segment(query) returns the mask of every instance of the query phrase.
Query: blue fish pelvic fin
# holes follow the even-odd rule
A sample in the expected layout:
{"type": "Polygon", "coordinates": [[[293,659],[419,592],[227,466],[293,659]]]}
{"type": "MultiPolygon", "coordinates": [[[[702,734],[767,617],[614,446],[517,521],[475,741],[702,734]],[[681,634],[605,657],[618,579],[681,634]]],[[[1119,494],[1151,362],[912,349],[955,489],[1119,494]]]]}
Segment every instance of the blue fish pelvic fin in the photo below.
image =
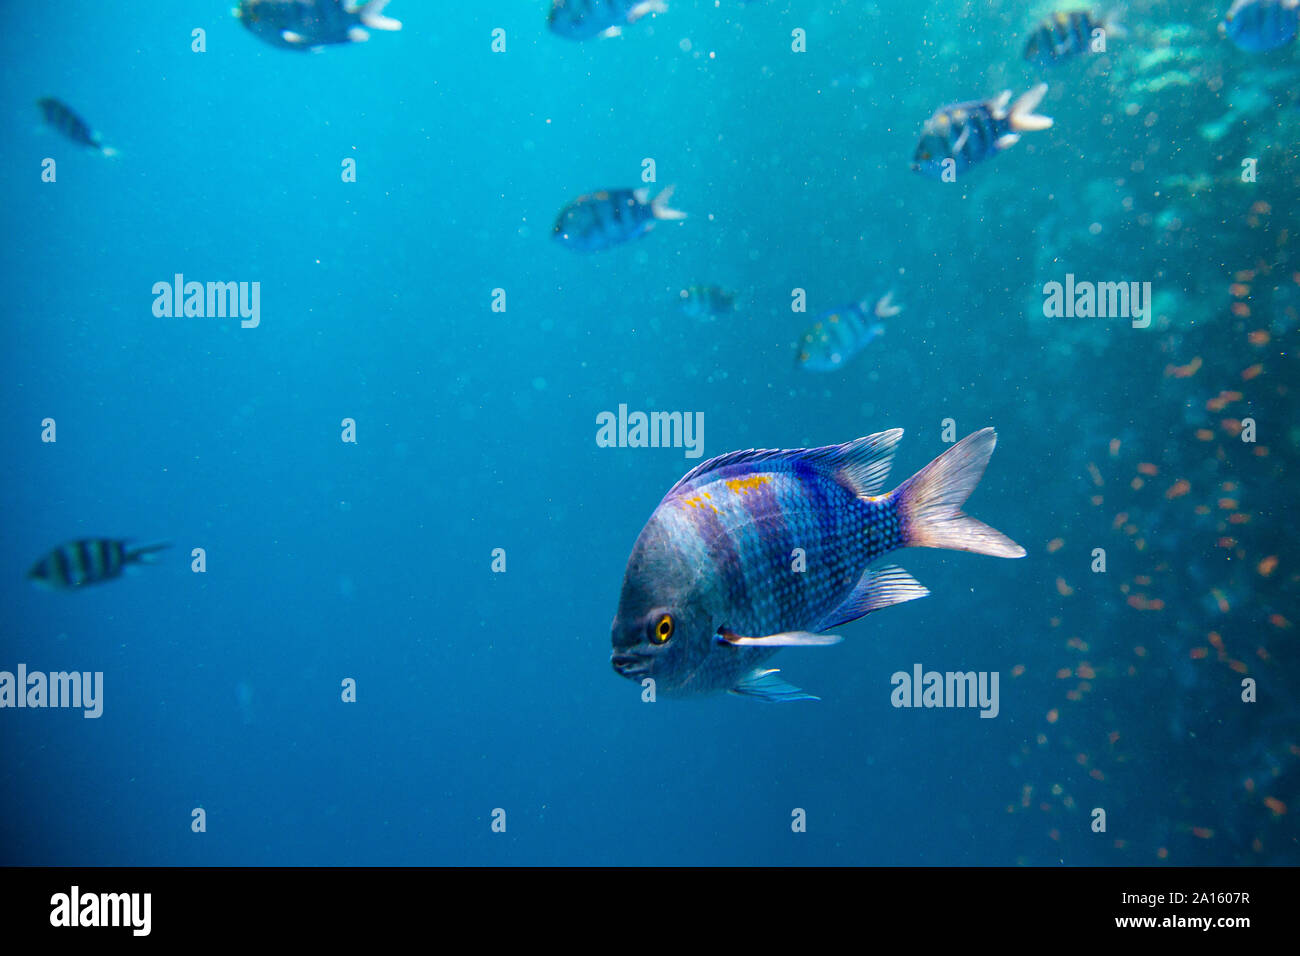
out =
{"type": "Polygon", "coordinates": [[[729,631],[719,630],[718,642],[736,646],[783,647],[792,646],[827,646],[839,643],[843,638],[838,635],[821,634],[804,631],[794,631],[754,637],[737,635],[729,631]]]}
{"type": "Polygon", "coordinates": [[[928,596],[930,592],[901,567],[889,565],[865,571],[847,598],[817,625],[818,629],[834,627],[854,621],[875,610],[928,596]]]}
{"type": "Polygon", "coordinates": [[[779,669],[768,669],[756,668],[743,678],[729,693],[739,696],[751,697],[768,702],[786,702],[800,700],[821,700],[817,696],[808,694],[778,677],[779,669]]]}

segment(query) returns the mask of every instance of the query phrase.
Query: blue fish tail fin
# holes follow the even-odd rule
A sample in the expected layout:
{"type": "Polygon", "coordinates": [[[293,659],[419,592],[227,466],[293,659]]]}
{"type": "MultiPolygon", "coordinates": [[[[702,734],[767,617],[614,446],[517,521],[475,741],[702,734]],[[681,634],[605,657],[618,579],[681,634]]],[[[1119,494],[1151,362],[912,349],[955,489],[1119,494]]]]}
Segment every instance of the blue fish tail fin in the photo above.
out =
{"type": "Polygon", "coordinates": [[[875,302],[872,312],[878,318],[890,318],[900,314],[903,310],[903,306],[893,301],[893,290],[891,290],[875,302]]]}
{"type": "Polygon", "coordinates": [[[1039,105],[1048,88],[1045,83],[1040,83],[1020,96],[1011,107],[1008,121],[1011,130],[1015,132],[1036,131],[1050,128],[1053,124],[1052,118],[1034,113],[1035,108],[1039,105]]]}
{"type": "Polygon", "coordinates": [[[124,557],[126,562],[153,563],[157,560],[156,553],[172,546],[170,542],[164,542],[126,549],[124,557]]]}
{"type": "Polygon", "coordinates": [[[359,10],[360,20],[363,25],[372,29],[387,31],[401,31],[402,25],[400,21],[383,15],[382,11],[391,0],[369,0],[359,10]]]}
{"type": "Polygon", "coordinates": [[[968,551],[999,557],[1016,558],[1026,556],[1023,548],[993,528],[963,513],[960,509],[979,482],[996,445],[996,434],[994,428],[985,428],[968,436],[920,470],[891,493],[898,512],[903,547],[925,547],[968,551]]]}
{"type": "Polygon", "coordinates": [[[675,185],[669,185],[650,201],[651,211],[656,220],[680,220],[686,218],[686,213],[670,208],[668,204],[675,189],[675,185]]]}
{"type": "Polygon", "coordinates": [[[641,0],[628,11],[627,18],[627,23],[633,23],[645,15],[666,13],[668,8],[665,0],[641,0]]]}

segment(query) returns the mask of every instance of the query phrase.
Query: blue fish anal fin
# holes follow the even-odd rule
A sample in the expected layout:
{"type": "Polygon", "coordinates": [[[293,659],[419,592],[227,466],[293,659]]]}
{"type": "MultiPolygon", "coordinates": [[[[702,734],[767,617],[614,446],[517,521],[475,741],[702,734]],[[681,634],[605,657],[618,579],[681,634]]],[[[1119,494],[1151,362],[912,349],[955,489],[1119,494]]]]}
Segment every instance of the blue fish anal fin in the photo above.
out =
{"type": "Polygon", "coordinates": [[[783,647],[796,646],[827,646],[839,643],[843,638],[838,635],[821,634],[804,631],[785,632],[757,637],[742,636],[721,628],[718,633],[718,642],[738,646],[783,647]]]}
{"type": "Polygon", "coordinates": [[[900,567],[890,565],[865,571],[848,597],[818,624],[819,628],[836,627],[853,621],[875,610],[927,596],[931,592],[900,567]]]}
{"type": "Polygon", "coordinates": [[[844,444],[807,449],[754,449],[732,452],[708,460],[687,473],[667,493],[665,501],[702,476],[725,468],[743,465],[751,466],[751,471],[776,470],[791,471],[797,463],[806,465],[846,485],[860,497],[875,495],[882,489],[887,478],[894,453],[904,431],[897,428],[862,437],[844,444]]]}
{"type": "Polygon", "coordinates": [[[728,692],[740,696],[752,697],[767,702],[786,702],[800,700],[820,700],[816,696],[808,694],[778,677],[779,670],[755,668],[728,692]]]}

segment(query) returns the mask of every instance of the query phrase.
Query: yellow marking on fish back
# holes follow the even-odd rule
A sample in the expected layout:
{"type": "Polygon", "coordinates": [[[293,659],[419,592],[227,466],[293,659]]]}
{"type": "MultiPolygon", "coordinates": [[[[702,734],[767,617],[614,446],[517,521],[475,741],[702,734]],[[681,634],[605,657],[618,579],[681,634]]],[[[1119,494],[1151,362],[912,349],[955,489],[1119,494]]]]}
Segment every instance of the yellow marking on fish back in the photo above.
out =
{"type": "MultiPolygon", "coordinates": [[[[694,497],[680,499],[684,507],[695,508],[701,508],[707,506],[716,514],[720,513],[717,507],[710,501],[703,501],[699,495],[694,497]]],[[[703,493],[703,498],[710,498],[709,493],[703,493]]]]}
{"type": "Polygon", "coordinates": [[[771,475],[754,475],[744,478],[732,479],[725,481],[726,486],[735,494],[746,494],[755,489],[771,481],[771,475]]]}

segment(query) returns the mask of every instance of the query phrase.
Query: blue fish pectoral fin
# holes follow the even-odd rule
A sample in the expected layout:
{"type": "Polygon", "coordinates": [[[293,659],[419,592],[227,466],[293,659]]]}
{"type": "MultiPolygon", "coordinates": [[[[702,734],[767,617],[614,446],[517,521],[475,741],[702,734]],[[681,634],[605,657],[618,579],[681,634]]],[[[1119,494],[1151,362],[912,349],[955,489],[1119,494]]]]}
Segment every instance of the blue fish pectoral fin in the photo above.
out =
{"type": "Polygon", "coordinates": [[[843,639],[838,635],[821,634],[804,631],[794,631],[754,637],[737,635],[725,629],[720,629],[718,633],[719,641],[735,646],[755,646],[774,647],[797,646],[826,646],[838,643],[843,639]]]}
{"type": "Polygon", "coordinates": [[[807,693],[776,676],[780,670],[755,668],[728,692],[740,696],[752,697],[768,702],[785,702],[799,700],[820,700],[815,696],[807,693]]]}
{"type": "Polygon", "coordinates": [[[875,610],[924,597],[931,592],[900,567],[890,565],[865,571],[848,597],[817,626],[827,628],[839,626],[855,620],[875,610]]]}
{"type": "Polygon", "coordinates": [[[971,126],[966,124],[963,129],[957,140],[953,144],[950,151],[951,155],[955,156],[960,155],[963,148],[969,138],[971,126]]]}

